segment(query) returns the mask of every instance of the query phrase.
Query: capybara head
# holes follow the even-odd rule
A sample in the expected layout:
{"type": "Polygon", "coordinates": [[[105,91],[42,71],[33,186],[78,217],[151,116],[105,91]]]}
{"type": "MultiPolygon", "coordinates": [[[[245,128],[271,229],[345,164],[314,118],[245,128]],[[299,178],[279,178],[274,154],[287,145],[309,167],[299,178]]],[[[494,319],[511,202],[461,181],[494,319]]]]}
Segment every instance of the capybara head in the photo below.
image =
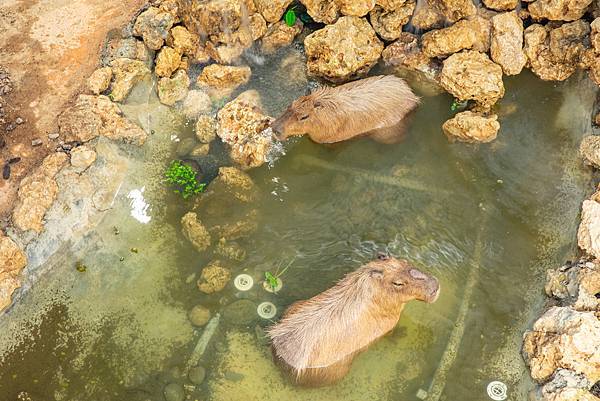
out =
{"type": "Polygon", "coordinates": [[[439,294],[440,288],[439,282],[436,278],[417,269],[406,260],[398,259],[384,255],[379,255],[377,259],[364,266],[365,271],[373,282],[378,285],[397,302],[405,303],[415,299],[429,303],[434,303],[437,299],[439,294]]]}
{"type": "Polygon", "coordinates": [[[284,113],[271,124],[271,128],[278,133],[277,138],[284,141],[287,137],[307,134],[311,128],[315,128],[315,113],[321,106],[319,102],[314,100],[313,95],[307,95],[299,98],[292,103],[284,113]]]}

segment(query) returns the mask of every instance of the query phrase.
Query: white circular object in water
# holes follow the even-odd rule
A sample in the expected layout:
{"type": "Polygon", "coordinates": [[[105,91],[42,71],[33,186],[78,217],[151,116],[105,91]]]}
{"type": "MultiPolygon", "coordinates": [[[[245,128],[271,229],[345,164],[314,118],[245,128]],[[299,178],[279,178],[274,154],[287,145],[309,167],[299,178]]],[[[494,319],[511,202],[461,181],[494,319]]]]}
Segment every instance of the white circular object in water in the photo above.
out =
{"type": "Polygon", "coordinates": [[[488,384],[487,388],[487,392],[490,398],[495,401],[501,401],[506,400],[507,396],[507,385],[499,381],[493,381],[488,384]]]}
{"type": "Polygon", "coordinates": [[[239,274],[234,280],[234,287],[240,291],[246,291],[250,290],[253,286],[253,279],[250,275],[246,274],[239,274]]]}
{"type": "Polygon", "coordinates": [[[273,303],[269,302],[262,302],[262,303],[258,305],[257,310],[258,315],[262,318],[265,319],[270,319],[274,317],[276,315],[277,311],[276,307],[273,303]]]}
{"type": "Polygon", "coordinates": [[[283,284],[282,280],[280,278],[276,278],[276,286],[273,288],[268,281],[263,281],[263,287],[266,291],[271,293],[275,293],[279,292],[282,288],[283,284]]]}

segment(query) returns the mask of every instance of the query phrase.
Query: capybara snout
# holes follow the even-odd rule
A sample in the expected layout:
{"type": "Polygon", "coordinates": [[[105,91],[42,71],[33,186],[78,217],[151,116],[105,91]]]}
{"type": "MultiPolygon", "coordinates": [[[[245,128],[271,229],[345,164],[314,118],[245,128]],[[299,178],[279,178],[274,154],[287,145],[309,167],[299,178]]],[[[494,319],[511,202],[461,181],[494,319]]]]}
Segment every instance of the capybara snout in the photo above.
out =
{"type": "Polygon", "coordinates": [[[268,334],[272,342],[272,350],[276,361],[295,383],[313,386],[332,384],[344,377],[350,368],[353,358],[375,341],[393,329],[397,324],[405,303],[415,299],[431,303],[437,299],[440,287],[436,278],[415,268],[410,262],[385,255],[379,255],[376,259],[348,274],[334,286],[310,299],[294,303],[286,311],[281,321],[270,328],[268,334]]]}

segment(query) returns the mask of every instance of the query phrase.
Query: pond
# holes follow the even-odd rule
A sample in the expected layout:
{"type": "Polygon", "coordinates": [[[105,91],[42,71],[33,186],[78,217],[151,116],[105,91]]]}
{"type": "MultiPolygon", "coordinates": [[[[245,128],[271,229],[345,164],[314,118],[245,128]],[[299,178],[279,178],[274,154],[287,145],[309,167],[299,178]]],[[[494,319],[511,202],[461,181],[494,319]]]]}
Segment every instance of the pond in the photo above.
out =
{"type": "MultiPolygon", "coordinates": [[[[591,129],[589,116],[594,99],[593,85],[579,76],[558,84],[544,83],[528,72],[505,80],[506,95],[500,104],[502,128],[495,142],[483,145],[449,144],[440,125],[452,115],[450,95],[425,96],[402,143],[388,146],[363,139],[325,147],[304,138],[287,141],[284,152],[267,165],[249,172],[261,194],[251,206],[259,227],[253,234],[236,242],[246,255],[240,262],[216,254],[215,246],[199,254],[182,235],[180,219],[195,202],[182,200],[164,186],[163,171],[194,137],[193,124],[158,102],[150,82],[137,86],[122,110],[152,134],[144,149],[124,149],[101,139],[98,145],[99,158],[117,154],[128,157],[127,174],[109,212],[95,230],[65,246],[45,264],[45,273],[0,321],[0,393],[12,400],[22,390],[38,400],[163,400],[165,385],[176,382],[194,400],[234,401],[265,400],[484,400],[488,383],[497,379],[507,384],[510,400],[524,400],[531,384],[520,355],[522,333],[539,310],[545,272],[574,254],[578,211],[591,180],[576,153],[580,138],[591,129]],[[261,330],[272,322],[257,316],[255,306],[267,300],[277,306],[279,316],[292,301],[312,297],[375,256],[380,251],[404,258],[441,280],[441,296],[435,304],[409,303],[395,329],[356,359],[348,376],[335,386],[315,389],[297,388],[288,383],[273,364],[261,330]],[[211,340],[199,361],[208,374],[201,385],[192,385],[186,374],[204,329],[191,326],[187,313],[197,304],[221,315],[211,340]],[[215,257],[232,270],[232,277],[245,272],[253,277],[256,285],[248,292],[238,292],[231,282],[222,292],[206,295],[196,285],[201,269],[215,257]],[[282,290],[273,295],[259,285],[266,271],[284,270],[282,290]],[[231,312],[234,302],[249,308],[231,312]]],[[[276,115],[313,83],[304,77],[302,68],[281,67],[281,59],[303,64],[301,52],[294,46],[270,58],[252,58],[253,79],[243,89],[257,89],[269,115],[276,115]]],[[[217,196],[203,219],[212,224],[232,221],[244,211],[217,196]]],[[[210,150],[222,161],[217,145],[210,150]]]]}

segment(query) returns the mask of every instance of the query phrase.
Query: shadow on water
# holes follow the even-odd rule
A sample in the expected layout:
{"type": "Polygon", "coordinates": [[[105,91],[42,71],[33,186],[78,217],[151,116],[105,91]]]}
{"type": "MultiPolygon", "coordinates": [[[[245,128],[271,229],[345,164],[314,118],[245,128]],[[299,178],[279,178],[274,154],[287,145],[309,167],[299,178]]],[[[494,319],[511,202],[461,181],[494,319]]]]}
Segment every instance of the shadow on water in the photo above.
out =
{"type": "MultiPolygon", "coordinates": [[[[166,383],[183,384],[193,400],[416,400],[418,390],[429,391],[429,400],[482,400],[489,380],[504,380],[515,399],[524,399],[529,385],[519,353],[521,336],[536,309],[545,269],[563,260],[573,251],[578,208],[585,191],[586,176],[580,168],[576,150],[580,139],[588,128],[593,95],[588,82],[575,78],[554,86],[525,73],[506,80],[506,94],[501,109],[514,111],[501,117],[502,127],[497,140],[487,145],[449,144],[439,127],[451,115],[449,95],[424,98],[402,144],[384,145],[363,139],[332,146],[319,146],[302,137],[286,144],[286,154],[272,164],[250,172],[262,195],[253,206],[259,218],[259,230],[238,244],[246,250],[245,261],[225,261],[235,275],[243,271],[258,280],[279,265],[291,265],[283,277],[284,288],[277,296],[256,287],[247,294],[238,294],[231,284],[220,294],[202,295],[195,286],[200,269],[211,260],[211,251],[197,253],[180,233],[180,218],[191,208],[164,188],[160,176],[182,140],[193,137],[193,125],[160,105],[146,87],[137,88],[123,111],[154,133],[142,155],[136,156],[113,208],[96,230],[48,262],[53,267],[0,322],[0,393],[13,400],[19,391],[26,391],[42,400],[162,400],[166,383]],[[241,323],[224,317],[200,362],[209,370],[205,382],[194,388],[184,374],[186,363],[203,330],[190,326],[186,313],[199,303],[216,312],[242,297],[254,303],[270,300],[282,311],[290,302],[313,296],[381,251],[406,258],[440,278],[443,293],[436,304],[410,303],[395,330],[357,358],[349,375],[335,387],[301,390],[288,384],[274,366],[259,333],[269,323],[247,310],[241,323]],[[151,219],[144,224],[132,217],[130,191],[141,188],[151,219]],[[465,323],[453,350],[448,347],[462,315],[465,323]],[[85,273],[78,273],[73,266],[80,259],[89,267],[85,273]]],[[[253,79],[246,88],[258,89],[268,112],[275,115],[307,87],[302,56],[294,47],[253,67],[253,79]]],[[[229,219],[235,212],[224,199],[219,212],[207,219],[229,219]]]]}

